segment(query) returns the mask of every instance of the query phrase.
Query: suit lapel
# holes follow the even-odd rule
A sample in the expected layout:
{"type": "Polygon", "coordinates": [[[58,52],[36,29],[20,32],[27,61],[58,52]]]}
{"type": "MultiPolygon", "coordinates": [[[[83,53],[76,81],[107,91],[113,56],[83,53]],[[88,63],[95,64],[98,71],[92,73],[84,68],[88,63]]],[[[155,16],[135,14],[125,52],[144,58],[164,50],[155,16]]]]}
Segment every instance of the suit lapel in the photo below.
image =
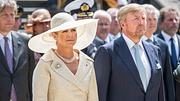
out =
{"type": "Polygon", "coordinates": [[[157,38],[153,36],[153,41],[154,39],[153,44],[159,47],[160,45],[157,40],[157,38]]]}
{"type": "Polygon", "coordinates": [[[1,48],[0,49],[0,63],[5,70],[9,73],[11,74],[11,73],[7,65],[7,63],[5,57],[1,48]]]}
{"type": "Polygon", "coordinates": [[[178,35],[177,34],[178,44],[179,49],[179,53],[178,60],[180,56],[180,36],[178,35]]]}
{"type": "Polygon", "coordinates": [[[114,41],[115,46],[114,47],[115,54],[117,53],[120,57],[120,58],[126,66],[131,73],[129,73],[133,75],[132,76],[134,79],[138,84],[142,90],[144,90],[140,77],[139,73],[138,72],[137,68],[134,61],[129,49],[125,41],[122,36],[121,37],[114,41]]]}
{"type": "Polygon", "coordinates": [[[157,65],[161,66],[160,65],[160,63],[157,58],[159,57],[157,57],[153,54],[157,54],[153,52],[155,51],[150,47],[153,47],[148,45],[144,42],[143,41],[143,45],[148,58],[150,64],[151,70],[151,78],[150,78],[147,90],[153,87],[153,82],[157,80],[154,80],[158,78],[155,77],[155,73],[156,74],[158,69],[157,65]]]}
{"type": "Polygon", "coordinates": [[[164,41],[165,41],[165,40],[161,32],[156,36],[158,37],[164,41]]]}
{"type": "Polygon", "coordinates": [[[16,71],[16,70],[18,66],[17,66],[21,53],[22,50],[25,50],[21,48],[24,48],[20,46],[22,45],[20,44],[22,44],[18,36],[16,34],[18,33],[13,33],[12,35],[13,49],[13,55],[14,67],[14,71],[16,71]]]}

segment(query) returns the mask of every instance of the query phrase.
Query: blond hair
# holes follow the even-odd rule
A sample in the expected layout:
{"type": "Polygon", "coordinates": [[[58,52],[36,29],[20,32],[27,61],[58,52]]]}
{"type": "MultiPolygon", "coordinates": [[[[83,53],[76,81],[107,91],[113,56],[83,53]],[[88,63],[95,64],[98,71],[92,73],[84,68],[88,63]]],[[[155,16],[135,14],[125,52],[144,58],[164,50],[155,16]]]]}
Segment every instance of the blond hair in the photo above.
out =
{"type": "Polygon", "coordinates": [[[0,0],[0,13],[7,7],[9,7],[13,9],[16,14],[17,12],[17,5],[15,0],[0,0]]]}
{"type": "Polygon", "coordinates": [[[141,5],[133,3],[131,4],[126,5],[119,9],[117,16],[118,22],[120,22],[120,23],[124,20],[125,20],[127,14],[130,13],[137,12],[141,12],[141,11],[145,12],[145,8],[141,5]]]}

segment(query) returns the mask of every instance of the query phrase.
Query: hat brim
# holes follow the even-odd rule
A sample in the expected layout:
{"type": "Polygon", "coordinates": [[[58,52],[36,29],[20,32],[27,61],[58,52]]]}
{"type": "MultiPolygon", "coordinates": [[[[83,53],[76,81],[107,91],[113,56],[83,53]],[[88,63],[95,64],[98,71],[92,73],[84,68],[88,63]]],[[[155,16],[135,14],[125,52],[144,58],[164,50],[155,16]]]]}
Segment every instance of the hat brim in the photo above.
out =
{"type": "Polygon", "coordinates": [[[34,20],[33,18],[32,22],[35,23],[41,22],[40,23],[46,22],[50,22],[52,20],[50,19],[38,20],[34,20]]]}
{"type": "Polygon", "coordinates": [[[35,36],[30,39],[28,45],[30,49],[36,52],[41,53],[46,53],[49,49],[53,48],[56,49],[56,42],[52,36],[51,33],[72,28],[76,28],[77,34],[77,41],[75,45],[74,44],[74,49],[76,49],[81,50],[85,48],[89,45],[91,44],[95,37],[96,33],[98,20],[96,19],[84,19],[82,20],[67,22],[49,30],[41,34],[35,36]]]}

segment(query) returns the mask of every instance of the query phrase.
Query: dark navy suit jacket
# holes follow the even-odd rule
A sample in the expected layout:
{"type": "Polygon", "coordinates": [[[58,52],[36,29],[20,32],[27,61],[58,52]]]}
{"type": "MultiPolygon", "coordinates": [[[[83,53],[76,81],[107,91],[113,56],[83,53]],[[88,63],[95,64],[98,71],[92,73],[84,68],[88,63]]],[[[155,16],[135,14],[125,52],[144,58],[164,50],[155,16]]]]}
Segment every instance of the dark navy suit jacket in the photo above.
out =
{"type": "MultiPolygon", "coordinates": [[[[180,83],[175,81],[175,91],[176,101],[180,101],[180,83]]],[[[158,37],[163,40],[165,40],[162,34],[163,33],[159,33],[158,35],[157,33],[157,37],[158,37]]],[[[177,34],[178,44],[180,48],[180,46],[180,36],[177,34]]],[[[179,50],[179,56],[177,57],[180,57],[180,49],[179,50]]],[[[172,70],[172,72],[173,72],[173,71],[172,70]]]]}
{"type": "Polygon", "coordinates": [[[136,66],[132,56],[128,47],[123,37],[120,37],[114,41],[99,48],[95,57],[95,69],[97,81],[99,98],[99,101],[165,101],[163,81],[162,76],[162,71],[160,67],[159,69],[157,65],[159,62],[159,57],[157,49],[155,46],[146,42],[143,42],[143,46],[145,50],[148,57],[151,68],[151,76],[148,87],[146,92],[145,92],[136,66]]]}
{"type": "Polygon", "coordinates": [[[166,97],[166,101],[175,101],[175,93],[174,84],[172,70],[171,64],[169,51],[168,46],[166,43],[157,37],[153,37],[154,39],[154,40],[153,44],[159,47],[160,51],[161,60],[163,73],[164,82],[165,92],[166,97]]]}
{"type": "Polygon", "coordinates": [[[28,40],[29,39],[17,33],[13,33],[12,35],[13,49],[13,59],[14,63],[13,65],[14,73],[11,73],[7,65],[7,63],[4,55],[1,48],[0,49],[0,101],[10,101],[11,84],[13,83],[16,90],[17,100],[18,101],[31,101],[32,92],[31,88],[32,82],[32,74],[34,67],[33,62],[31,61],[33,57],[31,56],[30,55],[29,50],[27,44],[28,40]]]}

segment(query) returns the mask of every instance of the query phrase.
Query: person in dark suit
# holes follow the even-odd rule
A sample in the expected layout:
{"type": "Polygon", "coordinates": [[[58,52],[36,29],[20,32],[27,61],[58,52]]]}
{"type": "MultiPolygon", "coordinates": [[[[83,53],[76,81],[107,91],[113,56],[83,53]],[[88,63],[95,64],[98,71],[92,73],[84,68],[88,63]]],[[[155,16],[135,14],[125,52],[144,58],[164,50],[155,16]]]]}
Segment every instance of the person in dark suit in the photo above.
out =
{"type": "Polygon", "coordinates": [[[96,32],[96,36],[91,44],[84,50],[82,51],[89,56],[94,59],[95,53],[96,55],[97,50],[100,46],[105,44],[111,41],[112,39],[111,40],[109,36],[108,38],[108,35],[110,31],[110,26],[112,19],[109,13],[103,10],[98,10],[94,13],[93,18],[94,19],[99,19],[98,24],[97,30],[96,32]]]}
{"type": "Polygon", "coordinates": [[[98,50],[95,57],[95,69],[97,81],[99,98],[99,101],[156,101],[165,101],[162,73],[158,52],[158,47],[141,40],[142,35],[146,32],[146,15],[145,10],[143,6],[138,4],[130,4],[121,8],[118,12],[117,18],[122,30],[122,36],[119,38],[108,44],[101,46],[98,50]]]}
{"type": "Polygon", "coordinates": [[[0,0],[0,49],[0,101],[31,101],[31,86],[30,86],[32,82],[30,82],[31,80],[33,69],[31,63],[31,59],[27,45],[28,41],[28,37],[23,36],[23,35],[16,32],[12,31],[15,21],[15,15],[17,8],[16,2],[13,0],[0,0]]]}
{"type": "Polygon", "coordinates": [[[180,60],[179,60],[177,68],[175,69],[173,73],[175,79],[179,84],[180,82],[180,60]]]}
{"type": "MultiPolygon", "coordinates": [[[[174,9],[176,8],[170,7],[164,7],[166,8],[162,8],[160,11],[159,23],[161,31],[159,34],[157,34],[158,37],[166,42],[169,48],[169,52],[171,56],[170,58],[171,58],[172,71],[174,71],[177,67],[178,59],[180,55],[180,37],[176,32],[178,31],[179,23],[179,15],[178,10],[174,9]]],[[[180,83],[179,83],[175,81],[175,89],[176,97],[176,101],[180,101],[180,83]]]]}
{"type": "Polygon", "coordinates": [[[150,4],[145,4],[142,6],[144,6],[146,10],[147,20],[147,25],[146,32],[144,36],[142,38],[148,42],[149,42],[159,47],[160,50],[159,53],[161,57],[161,63],[163,72],[164,84],[166,96],[166,101],[175,101],[175,94],[173,78],[172,69],[170,60],[170,56],[168,48],[168,45],[160,39],[152,34],[156,31],[157,27],[157,25],[159,14],[159,10],[152,5],[150,4]]]}
{"type": "Polygon", "coordinates": [[[94,38],[92,45],[91,43],[92,47],[94,44],[94,51],[91,53],[92,48],[91,50],[90,48],[87,52],[88,53],[92,54],[90,55],[93,59],[96,53],[98,48],[103,45],[109,42],[110,42],[111,39],[108,37],[108,35],[110,31],[110,26],[112,19],[109,13],[103,10],[98,10],[94,13],[93,18],[94,19],[99,19],[98,24],[98,26],[95,39],[94,38]]]}

